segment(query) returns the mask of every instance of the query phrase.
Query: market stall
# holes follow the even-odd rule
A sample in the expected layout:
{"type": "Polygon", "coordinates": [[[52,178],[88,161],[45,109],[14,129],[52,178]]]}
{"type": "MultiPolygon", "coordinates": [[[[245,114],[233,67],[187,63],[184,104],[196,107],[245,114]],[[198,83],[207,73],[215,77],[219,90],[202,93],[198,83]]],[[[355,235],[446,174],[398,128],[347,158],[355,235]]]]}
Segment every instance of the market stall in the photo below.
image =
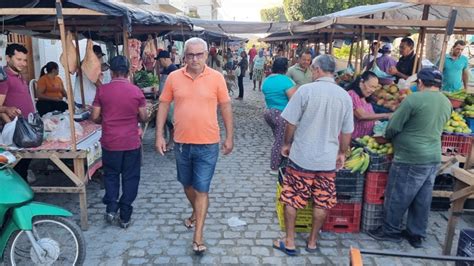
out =
{"type": "MultiPolygon", "coordinates": [[[[110,41],[116,45],[123,44],[123,53],[130,59],[128,39],[131,33],[138,38],[146,39],[150,33],[159,36],[171,30],[182,28],[188,29],[191,24],[187,18],[174,16],[154,11],[143,10],[130,5],[120,3],[73,0],[67,1],[36,1],[27,7],[18,6],[22,3],[0,3],[0,14],[4,20],[4,29],[36,37],[47,38],[56,38],[60,37],[64,54],[64,62],[74,62],[76,60],[67,60],[72,43],[66,39],[66,29],[75,34],[77,48],[77,39],[84,37],[100,41],[110,41]]],[[[32,187],[35,192],[50,193],[74,193],[79,194],[81,226],[84,230],[88,228],[86,187],[88,179],[100,165],[101,150],[98,141],[100,137],[100,126],[86,120],[79,123],[82,133],[76,132],[78,127],[74,122],[75,114],[72,85],[70,76],[66,74],[66,88],[69,111],[68,117],[70,134],[70,139],[66,140],[44,141],[42,145],[38,147],[25,149],[11,149],[19,159],[44,159],[51,160],[75,185],[71,187],[32,187]],[[73,159],[73,169],[66,165],[62,160],[73,159]]],[[[70,69],[70,64],[64,63],[65,73],[73,73],[70,69]]],[[[80,66],[80,56],[77,49],[76,62],[80,66]]],[[[82,103],[84,104],[83,88],[81,83],[82,103]]]]}

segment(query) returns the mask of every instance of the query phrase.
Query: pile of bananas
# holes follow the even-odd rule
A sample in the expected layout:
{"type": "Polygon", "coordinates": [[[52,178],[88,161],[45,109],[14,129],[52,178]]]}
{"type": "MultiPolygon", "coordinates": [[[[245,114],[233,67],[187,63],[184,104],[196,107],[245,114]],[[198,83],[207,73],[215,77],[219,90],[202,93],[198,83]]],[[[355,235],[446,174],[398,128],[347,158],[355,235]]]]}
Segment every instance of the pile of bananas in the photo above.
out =
{"type": "Polygon", "coordinates": [[[366,171],[368,167],[370,162],[370,158],[368,154],[364,152],[363,147],[358,147],[360,148],[352,148],[349,156],[344,165],[345,169],[351,170],[351,173],[355,173],[355,172],[359,171],[360,174],[362,174],[366,171]]]}

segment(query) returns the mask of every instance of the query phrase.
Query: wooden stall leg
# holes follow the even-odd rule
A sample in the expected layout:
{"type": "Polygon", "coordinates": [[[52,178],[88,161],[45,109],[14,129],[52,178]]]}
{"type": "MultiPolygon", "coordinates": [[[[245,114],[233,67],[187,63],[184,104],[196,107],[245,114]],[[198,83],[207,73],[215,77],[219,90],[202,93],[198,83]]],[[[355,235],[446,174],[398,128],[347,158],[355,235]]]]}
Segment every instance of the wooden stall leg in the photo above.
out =
{"type": "MultiPolygon", "coordinates": [[[[454,236],[456,225],[459,217],[464,208],[464,204],[469,195],[458,199],[453,202],[449,211],[449,218],[445,238],[443,249],[443,255],[451,255],[452,244],[454,236]]],[[[467,187],[467,185],[459,181],[456,181],[454,192],[461,189],[467,187]]]]}
{"type": "Polygon", "coordinates": [[[81,229],[85,231],[88,230],[89,226],[88,221],[88,210],[87,205],[86,188],[84,185],[81,190],[83,190],[79,193],[80,213],[80,217],[81,229]]]}
{"type": "Polygon", "coordinates": [[[80,178],[78,179],[84,180],[84,184],[81,188],[81,192],[79,194],[80,211],[81,221],[81,227],[83,230],[87,230],[89,226],[88,223],[88,209],[87,202],[85,181],[86,181],[84,165],[85,161],[82,157],[82,159],[74,159],[74,173],[80,178]]]}

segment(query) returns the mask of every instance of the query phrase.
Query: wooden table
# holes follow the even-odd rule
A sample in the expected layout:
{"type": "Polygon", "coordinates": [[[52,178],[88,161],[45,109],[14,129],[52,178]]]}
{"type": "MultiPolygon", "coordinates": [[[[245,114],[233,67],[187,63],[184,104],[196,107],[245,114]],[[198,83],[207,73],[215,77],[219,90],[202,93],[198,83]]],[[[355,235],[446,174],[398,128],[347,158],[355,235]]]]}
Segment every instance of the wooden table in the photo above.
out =
{"type": "Polygon", "coordinates": [[[80,123],[84,130],[83,135],[78,138],[77,145],[77,151],[71,151],[71,142],[44,141],[42,145],[34,148],[21,149],[7,148],[18,158],[17,163],[22,159],[45,159],[50,160],[74,183],[74,187],[44,186],[32,186],[33,191],[37,193],[75,193],[79,195],[81,227],[84,231],[88,229],[87,201],[86,192],[86,184],[95,171],[102,166],[101,155],[101,148],[99,141],[101,134],[101,126],[87,120],[80,123]],[[61,160],[72,159],[73,161],[74,169],[72,170],[61,160]]]}

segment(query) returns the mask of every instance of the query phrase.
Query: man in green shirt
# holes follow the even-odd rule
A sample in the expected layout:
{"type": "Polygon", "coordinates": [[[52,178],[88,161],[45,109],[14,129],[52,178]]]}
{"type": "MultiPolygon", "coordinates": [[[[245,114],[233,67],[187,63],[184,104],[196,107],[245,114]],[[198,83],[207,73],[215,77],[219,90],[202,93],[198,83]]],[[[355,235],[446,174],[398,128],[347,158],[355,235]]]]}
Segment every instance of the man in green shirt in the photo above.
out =
{"type": "Polygon", "coordinates": [[[303,50],[299,55],[299,60],[296,64],[289,68],[287,72],[287,76],[291,78],[296,84],[298,86],[304,85],[305,84],[310,83],[313,81],[312,76],[312,72],[309,68],[309,67],[311,63],[311,54],[310,50],[303,50]]]}
{"type": "Polygon", "coordinates": [[[442,89],[443,91],[454,92],[458,91],[462,89],[466,89],[469,82],[469,61],[467,57],[461,54],[467,44],[462,40],[457,40],[453,46],[450,54],[447,54],[443,70],[443,80],[442,89]]]}
{"type": "Polygon", "coordinates": [[[377,229],[369,231],[369,235],[378,240],[384,241],[401,242],[404,236],[414,248],[422,248],[422,238],[426,238],[426,231],[432,196],[434,181],[441,159],[441,134],[444,126],[449,119],[452,111],[451,103],[440,91],[442,80],[441,72],[433,68],[424,68],[417,74],[419,92],[414,93],[405,99],[394,113],[388,124],[385,135],[387,139],[391,140],[395,150],[394,159],[389,174],[388,183],[385,191],[384,212],[384,225],[377,229]],[[408,211],[406,230],[402,230],[402,222],[404,215],[408,211]]]}

